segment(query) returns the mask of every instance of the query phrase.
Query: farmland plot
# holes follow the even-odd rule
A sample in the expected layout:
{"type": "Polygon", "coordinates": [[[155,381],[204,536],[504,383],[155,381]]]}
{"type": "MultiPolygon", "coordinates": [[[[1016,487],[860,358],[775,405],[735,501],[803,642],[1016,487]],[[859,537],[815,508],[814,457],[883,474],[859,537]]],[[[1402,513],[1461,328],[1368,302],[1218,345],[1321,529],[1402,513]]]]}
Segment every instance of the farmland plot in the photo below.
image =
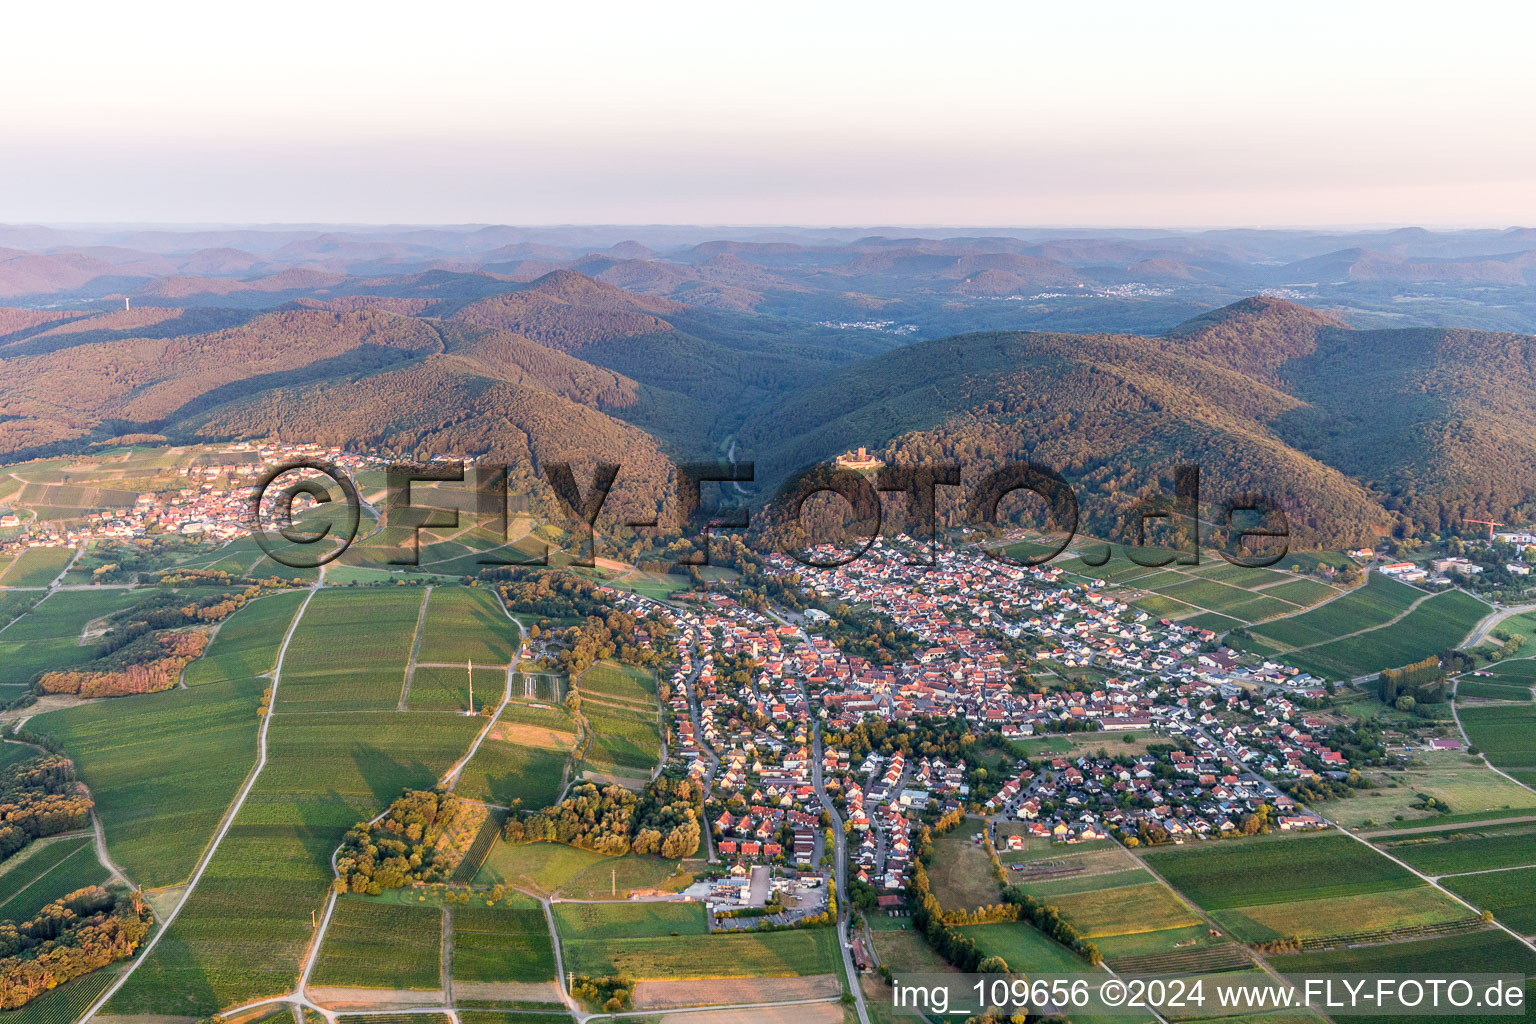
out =
{"type": "Polygon", "coordinates": [[[503,612],[494,594],[489,589],[460,587],[435,587],[430,594],[418,655],[418,661],[462,663],[469,660],[486,665],[507,665],[515,655],[519,640],[518,626],[503,612]]]}

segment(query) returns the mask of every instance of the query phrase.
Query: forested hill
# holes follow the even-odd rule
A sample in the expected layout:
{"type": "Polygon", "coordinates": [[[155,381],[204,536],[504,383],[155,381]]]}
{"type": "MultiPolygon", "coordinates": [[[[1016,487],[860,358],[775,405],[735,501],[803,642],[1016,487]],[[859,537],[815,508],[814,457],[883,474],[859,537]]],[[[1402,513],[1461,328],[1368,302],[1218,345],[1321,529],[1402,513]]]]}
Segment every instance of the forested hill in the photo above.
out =
{"type": "Polygon", "coordinates": [[[1161,336],[986,333],[915,343],[841,371],[780,407],[759,413],[739,434],[741,448],[772,476],[794,471],[862,443],[896,459],[960,462],[972,478],[1007,460],[1032,459],[1061,469],[1076,486],[1086,515],[1097,527],[1113,528],[1140,492],[1165,483],[1175,462],[1199,463],[1208,500],[1246,490],[1280,497],[1306,542],[1338,544],[1368,539],[1375,531],[1400,527],[1413,534],[1459,526],[1462,516],[1503,518],[1536,499],[1536,338],[1446,329],[1352,330],[1332,316],[1277,299],[1255,298],[1206,314],[1161,336]]]}
{"type": "Polygon", "coordinates": [[[669,463],[718,459],[734,441],[738,457],[755,461],[764,495],[787,475],[863,444],[890,458],[961,463],[972,480],[1005,461],[1031,459],[1057,468],[1076,484],[1089,526],[1113,533],[1139,495],[1165,487],[1176,463],[1200,464],[1207,503],[1256,491],[1282,500],[1303,543],[1338,545],[1393,530],[1413,535],[1459,527],[1463,517],[1506,519],[1536,512],[1536,344],[1529,336],[1440,328],[1354,330],[1333,314],[1272,298],[1247,298],[1155,335],[985,332],[903,344],[888,332],[688,306],[560,269],[527,282],[445,270],[348,284],[354,294],[317,296],[276,309],[138,307],[104,312],[0,310],[0,454],[23,457],[77,450],[125,437],[159,436],[174,440],[278,437],[413,452],[493,453],[518,461],[618,462],[629,467],[619,507],[647,511],[668,488],[669,463]]]}

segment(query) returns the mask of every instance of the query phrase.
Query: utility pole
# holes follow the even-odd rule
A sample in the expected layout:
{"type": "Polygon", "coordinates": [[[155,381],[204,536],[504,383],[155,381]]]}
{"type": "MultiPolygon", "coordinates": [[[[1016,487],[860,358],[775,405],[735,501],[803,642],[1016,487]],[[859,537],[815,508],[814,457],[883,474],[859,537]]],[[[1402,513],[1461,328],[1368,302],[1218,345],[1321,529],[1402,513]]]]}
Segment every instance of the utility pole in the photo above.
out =
{"type": "Polygon", "coordinates": [[[473,694],[473,674],[472,659],[467,661],[469,680],[469,707],[468,714],[473,715],[474,711],[473,694]]]}

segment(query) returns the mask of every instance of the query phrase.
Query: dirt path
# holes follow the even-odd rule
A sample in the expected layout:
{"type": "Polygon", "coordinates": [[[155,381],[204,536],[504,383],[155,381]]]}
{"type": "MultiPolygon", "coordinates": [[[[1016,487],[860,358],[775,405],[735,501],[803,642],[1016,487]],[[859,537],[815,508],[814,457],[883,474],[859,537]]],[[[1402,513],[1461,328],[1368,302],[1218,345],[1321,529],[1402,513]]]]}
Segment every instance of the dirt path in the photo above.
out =
{"type": "Polygon", "coordinates": [[[453,947],[452,908],[444,904],[441,915],[440,964],[440,986],[444,994],[444,1003],[449,1006],[454,1006],[454,997],[452,987],[452,969],[453,947]]]}
{"type": "MultiPolygon", "coordinates": [[[[97,999],[82,1018],[82,1023],[91,1020],[128,980],[139,966],[145,962],[188,902],[268,761],[268,734],[273,717],[270,713],[262,717],[258,733],[258,760],[222,819],[218,830],[199,861],[179,901],[140,952],[97,999]]],[[[325,569],[322,565],[316,580],[312,585],[285,633],[271,676],[274,707],[281,678],[282,665],[292,638],[310,602],[324,585],[325,569]]]]}
{"type": "Polygon", "coordinates": [[[423,626],[433,585],[428,584],[425,588],[416,623],[411,650],[405,671],[401,695],[397,707],[399,711],[407,711],[407,700],[410,688],[418,663],[418,657],[422,639],[423,626]]]}

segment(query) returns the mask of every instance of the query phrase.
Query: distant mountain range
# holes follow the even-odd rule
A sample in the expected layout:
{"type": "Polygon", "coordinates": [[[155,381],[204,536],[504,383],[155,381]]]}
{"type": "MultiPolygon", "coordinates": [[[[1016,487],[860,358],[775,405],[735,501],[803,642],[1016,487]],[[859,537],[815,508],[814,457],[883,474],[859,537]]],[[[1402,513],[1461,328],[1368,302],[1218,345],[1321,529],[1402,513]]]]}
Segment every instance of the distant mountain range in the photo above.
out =
{"type": "Polygon", "coordinates": [[[671,491],[669,463],[736,456],[756,462],[762,496],[788,474],[862,444],[889,458],[962,463],[970,480],[1006,460],[1032,459],[1061,469],[1073,483],[1092,528],[1123,533],[1129,511],[1182,461],[1200,464],[1208,501],[1257,490],[1281,499],[1303,544],[1333,544],[1459,528],[1463,517],[1528,520],[1536,497],[1536,340],[1524,334],[1404,323],[1344,306],[1256,296],[1214,307],[1192,296],[1223,277],[1219,267],[1264,249],[1295,258],[1270,268],[1367,280],[1385,268],[1454,267],[1484,283],[1534,264],[1512,248],[1499,258],[1467,252],[1532,242],[1529,233],[1383,233],[1358,246],[1307,254],[1341,238],[1225,231],[1197,236],[955,239],[809,238],[620,241],[566,260],[559,235],[482,230],[144,232],[86,238],[40,229],[0,229],[0,241],[35,247],[0,261],[0,281],[37,290],[0,312],[0,453],[20,459],[146,436],[182,441],[268,436],[385,448],[399,453],[492,452],[532,468],[555,459],[626,466],[614,512],[654,515],[671,491]],[[1110,265],[1138,278],[1186,281],[1181,296],[1107,294],[1110,265]],[[1072,289],[1091,280],[1100,298],[997,300],[994,288],[1072,289]],[[905,318],[919,306],[966,329],[933,339],[905,318]],[[132,308],[85,297],[111,284],[132,308]],[[498,270],[467,268],[479,245],[498,270]]]}

